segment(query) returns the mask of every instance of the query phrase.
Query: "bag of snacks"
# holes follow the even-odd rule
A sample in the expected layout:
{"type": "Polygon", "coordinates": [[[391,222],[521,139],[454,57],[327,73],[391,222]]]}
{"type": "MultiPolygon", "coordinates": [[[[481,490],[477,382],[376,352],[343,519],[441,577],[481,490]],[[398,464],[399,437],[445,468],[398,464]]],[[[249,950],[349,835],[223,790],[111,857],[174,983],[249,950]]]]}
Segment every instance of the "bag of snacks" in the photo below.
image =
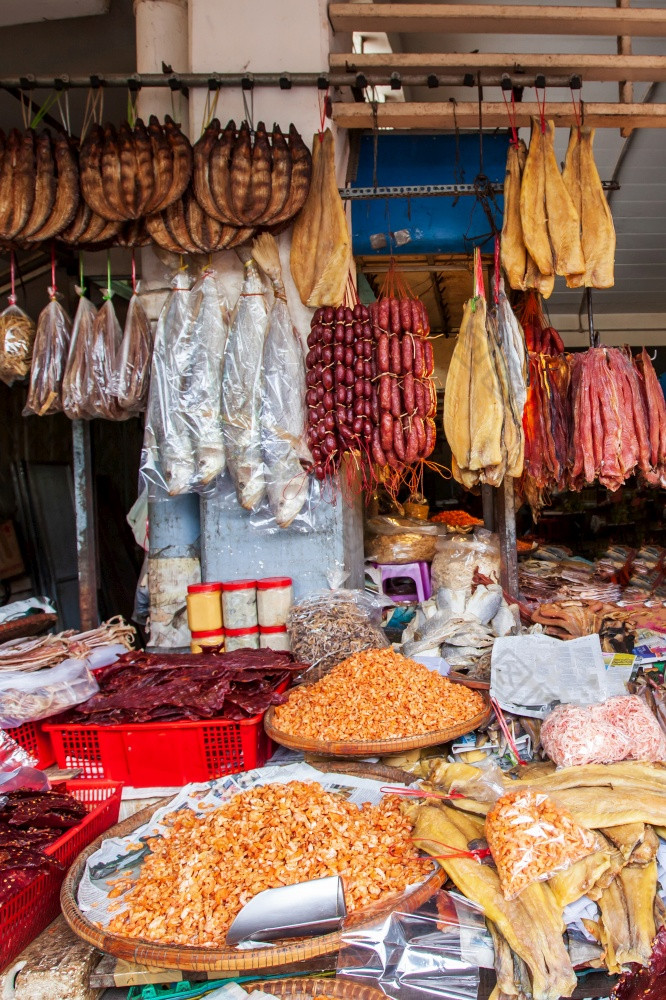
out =
{"type": "Polygon", "coordinates": [[[437,526],[416,518],[377,516],[367,519],[365,530],[365,559],[382,564],[401,564],[424,561],[430,563],[435,555],[440,532],[437,526]]]}
{"type": "Polygon", "coordinates": [[[71,321],[57,299],[55,289],[50,289],[51,298],[48,304],[42,311],[38,319],[33,348],[33,357],[27,402],[23,412],[24,416],[34,414],[40,416],[62,411],[61,388],[68,357],[71,332],[71,321]]]}
{"type": "Polygon", "coordinates": [[[24,378],[30,370],[35,332],[35,325],[31,318],[15,304],[15,300],[10,297],[10,304],[0,315],[0,380],[10,386],[15,379],[24,378]]]}
{"type": "Polygon", "coordinates": [[[498,536],[480,527],[471,535],[448,534],[440,536],[431,569],[432,586],[434,593],[441,588],[453,590],[470,590],[472,586],[475,570],[495,581],[500,581],[500,553],[498,536]]]}
{"type": "Polygon", "coordinates": [[[360,591],[333,590],[308,596],[292,607],[287,618],[287,625],[291,641],[291,650],[296,661],[309,664],[311,669],[306,672],[309,680],[323,676],[353,653],[370,648],[387,648],[389,643],[381,627],[382,604],[360,591]]]}
{"type": "Polygon", "coordinates": [[[543,792],[527,787],[519,787],[501,796],[487,814],[485,826],[486,839],[496,866],[503,894],[507,900],[515,898],[521,891],[534,882],[546,880],[558,871],[564,870],[598,849],[599,844],[593,832],[577,823],[573,816],[543,792]]]}

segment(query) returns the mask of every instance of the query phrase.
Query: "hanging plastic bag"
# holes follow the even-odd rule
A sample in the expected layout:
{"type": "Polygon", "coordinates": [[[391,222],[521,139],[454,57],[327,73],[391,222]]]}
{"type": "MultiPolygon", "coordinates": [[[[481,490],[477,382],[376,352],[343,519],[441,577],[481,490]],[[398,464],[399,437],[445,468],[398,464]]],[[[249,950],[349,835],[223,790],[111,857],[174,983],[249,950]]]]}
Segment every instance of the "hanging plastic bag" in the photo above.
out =
{"type": "Polygon", "coordinates": [[[263,349],[268,325],[268,313],[261,279],[255,261],[251,258],[245,262],[245,275],[241,295],[225,350],[222,399],[222,417],[227,467],[236,488],[239,503],[247,510],[257,510],[266,495],[266,480],[262,451],[261,422],[263,349]]]}
{"type": "Polygon", "coordinates": [[[117,397],[116,361],[122,338],[122,331],[110,296],[107,296],[98,312],[94,322],[86,362],[86,387],[87,409],[90,416],[114,420],[126,419],[129,415],[121,410],[117,397]]]}
{"type": "Polygon", "coordinates": [[[97,315],[97,310],[91,301],[85,297],[83,288],[77,286],[76,290],[80,297],[73,324],[67,363],[62,386],[62,403],[64,412],[72,419],[82,419],[90,417],[86,389],[87,378],[86,369],[86,360],[89,344],[92,339],[94,322],[97,315]]]}
{"type": "Polygon", "coordinates": [[[117,393],[118,403],[122,410],[132,414],[143,412],[146,408],[148,398],[152,352],[152,331],[150,322],[141,302],[139,294],[135,291],[130,300],[125,323],[122,341],[117,360],[117,393]]]}
{"type": "Polygon", "coordinates": [[[269,507],[279,527],[288,528],[300,512],[309,496],[309,481],[308,470],[312,468],[313,458],[306,441],[305,364],[300,338],[291,321],[284,287],[277,243],[271,234],[265,233],[253,241],[253,255],[272,283],[275,297],[270,314],[263,355],[263,376],[261,422],[261,442],[269,507]]]}
{"type": "Polygon", "coordinates": [[[24,378],[30,370],[35,332],[35,325],[31,318],[16,305],[15,298],[12,294],[9,299],[9,306],[0,315],[0,380],[10,386],[14,380],[24,378]]]}
{"type": "Polygon", "coordinates": [[[180,384],[178,338],[182,337],[187,323],[189,280],[186,271],[178,271],[172,282],[172,290],[165,302],[157,322],[152,359],[147,413],[141,464],[141,475],[148,488],[150,501],[168,496],[190,492],[195,475],[194,449],[188,428],[177,407],[180,384]]]}
{"type": "Polygon", "coordinates": [[[224,472],[226,463],[221,418],[221,397],[224,354],[228,333],[228,316],[226,305],[221,301],[213,271],[207,268],[194,284],[188,296],[187,335],[187,356],[184,360],[179,404],[184,420],[190,424],[190,433],[194,445],[196,469],[193,485],[200,487],[208,484],[224,472]]]}
{"type": "Polygon", "coordinates": [[[68,357],[71,333],[71,320],[57,300],[55,287],[51,287],[49,291],[50,301],[40,314],[38,319],[33,348],[33,357],[27,401],[23,412],[24,416],[33,414],[41,416],[62,411],[62,383],[68,357]]]}

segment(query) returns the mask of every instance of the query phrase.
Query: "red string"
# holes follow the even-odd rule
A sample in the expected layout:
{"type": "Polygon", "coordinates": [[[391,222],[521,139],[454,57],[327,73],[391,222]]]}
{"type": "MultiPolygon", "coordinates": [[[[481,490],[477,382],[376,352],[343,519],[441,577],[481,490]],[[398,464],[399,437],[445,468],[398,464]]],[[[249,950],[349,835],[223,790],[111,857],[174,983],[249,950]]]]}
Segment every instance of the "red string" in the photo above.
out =
{"type": "Polygon", "coordinates": [[[496,234],[494,244],[494,297],[495,305],[497,306],[499,302],[500,263],[500,240],[499,235],[496,234]]]}
{"type": "Polygon", "coordinates": [[[10,251],[10,271],[11,293],[9,297],[9,305],[16,305],[15,282],[15,255],[13,250],[10,251]]]}
{"type": "Polygon", "coordinates": [[[317,90],[320,121],[319,136],[320,142],[323,141],[324,130],[326,121],[328,114],[329,87],[327,86],[325,91],[317,90]]]}
{"type": "Polygon", "coordinates": [[[132,247],[131,266],[132,269],[131,272],[132,288],[133,294],[136,294],[137,287],[136,280],[136,272],[135,249],[132,247]]]}
{"type": "Polygon", "coordinates": [[[539,95],[539,89],[535,88],[537,103],[539,109],[539,113],[541,126],[541,131],[545,136],[546,128],[545,110],[546,102],[546,89],[544,86],[543,91],[543,101],[540,100],[539,95]]]}
{"type": "Polygon", "coordinates": [[[56,264],[55,243],[52,242],[51,247],[51,286],[48,291],[51,298],[55,298],[57,290],[56,279],[56,264]]]}
{"type": "Polygon", "coordinates": [[[581,118],[580,109],[581,101],[576,102],[575,96],[573,88],[570,88],[571,91],[572,101],[574,112],[578,135],[579,140],[580,139],[581,129],[581,118]]]}
{"type": "Polygon", "coordinates": [[[499,723],[501,729],[508,743],[516,758],[519,765],[526,766],[527,762],[523,761],[505,719],[502,711],[496,700],[491,698],[491,703],[499,723]]]}
{"type": "Polygon", "coordinates": [[[482,859],[491,856],[491,852],[489,848],[478,848],[468,851],[461,850],[441,842],[427,838],[416,837],[412,839],[416,842],[426,840],[428,843],[435,844],[446,849],[451,853],[439,855],[430,855],[436,859],[443,860],[459,858],[470,858],[476,860],[479,864],[482,863],[482,859]]]}
{"type": "Polygon", "coordinates": [[[511,95],[511,106],[510,108],[504,92],[502,89],[502,94],[509,120],[510,127],[512,133],[511,144],[517,147],[519,145],[519,141],[517,129],[517,121],[515,103],[515,96],[512,88],[511,95]]]}

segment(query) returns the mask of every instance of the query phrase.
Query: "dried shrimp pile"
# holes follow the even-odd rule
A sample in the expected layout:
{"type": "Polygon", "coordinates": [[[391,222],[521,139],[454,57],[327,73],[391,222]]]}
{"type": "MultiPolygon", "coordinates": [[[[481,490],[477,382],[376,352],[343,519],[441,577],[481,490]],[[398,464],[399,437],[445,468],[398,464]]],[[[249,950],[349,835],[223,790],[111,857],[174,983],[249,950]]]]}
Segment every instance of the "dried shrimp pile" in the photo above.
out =
{"type": "Polygon", "coordinates": [[[275,708],[274,720],[276,728],[284,733],[322,740],[342,740],[363,741],[410,737],[442,730],[474,718],[484,709],[484,701],[480,694],[429,670],[421,664],[396,653],[391,649],[372,649],[355,654],[336,666],[328,675],[311,685],[303,685],[292,690],[286,703],[275,708]]]}
{"type": "Polygon", "coordinates": [[[126,908],[112,918],[107,930],[126,936],[187,946],[222,946],[229,926],[243,906],[260,891],[339,874],[343,878],[347,908],[350,913],[424,880],[432,871],[432,861],[419,857],[411,839],[412,825],[402,813],[398,797],[386,797],[378,807],[365,804],[360,807],[311,783],[295,781],[284,784],[271,784],[238,793],[228,803],[202,817],[187,810],[173,814],[170,835],[149,841],[151,850],[135,882],[122,877],[109,895],[122,898],[126,908]]]}
{"type": "Polygon", "coordinates": [[[584,707],[569,705],[558,706],[544,721],[541,730],[541,742],[546,753],[557,765],[566,767],[597,763],[601,764],[629,760],[659,761],[666,760],[666,740],[656,719],[647,706],[635,695],[613,697],[600,704],[584,707]]]}

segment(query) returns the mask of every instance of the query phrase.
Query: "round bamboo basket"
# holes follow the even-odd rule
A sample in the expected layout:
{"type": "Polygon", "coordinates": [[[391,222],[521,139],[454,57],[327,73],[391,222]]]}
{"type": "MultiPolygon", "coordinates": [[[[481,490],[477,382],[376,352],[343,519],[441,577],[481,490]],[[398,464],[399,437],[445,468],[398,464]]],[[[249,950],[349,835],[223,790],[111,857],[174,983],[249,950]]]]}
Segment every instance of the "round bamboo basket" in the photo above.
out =
{"type": "Polygon", "coordinates": [[[359,983],[349,982],[331,977],[312,977],[310,978],[301,978],[261,981],[242,985],[248,992],[261,991],[286,1000],[308,1000],[320,996],[334,997],[343,1000],[385,1000],[384,994],[376,988],[359,983]]]}
{"type": "Polygon", "coordinates": [[[492,714],[492,709],[487,695],[483,692],[484,708],[477,716],[446,729],[411,737],[366,741],[325,741],[284,733],[274,725],[274,708],[270,708],[264,718],[264,724],[267,735],[276,742],[290,748],[323,755],[362,757],[373,755],[389,755],[412,749],[429,747],[449,742],[488,723],[492,714]]]}
{"type": "MultiPolygon", "coordinates": [[[[306,939],[299,939],[255,949],[239,949],[227,947],[189,947],[157,943],[110,933],[93,923],[77,906],[78,888],[88,859],[100,846],[104,839],[127,836],[150,819],[155,811],[169,802],[169,798],[147,808],[107,831],[82,852],[71,867],[62,885],[60,899],[63,917],[76,935],[99,950],[135,964],[187,971],[209,971],[235,973],[272,972],[322,957],[337,954],[342,940],[341,931],[306,939]]],[[[401,910],[415,911],[440,889],[446,877],[443,869],[435,865],[432,874],[400,901],[401,910]]],[[[395,902],[389,899],[366,910],[359,910],[347,919],[347,927],[361,924],[367,919],[389,914],[395,902]]],[[[355,994],[331,994],[328,989],[318,991],[337,996],[354,997],[358,1000],[374,1000],[355,994]]]]}

